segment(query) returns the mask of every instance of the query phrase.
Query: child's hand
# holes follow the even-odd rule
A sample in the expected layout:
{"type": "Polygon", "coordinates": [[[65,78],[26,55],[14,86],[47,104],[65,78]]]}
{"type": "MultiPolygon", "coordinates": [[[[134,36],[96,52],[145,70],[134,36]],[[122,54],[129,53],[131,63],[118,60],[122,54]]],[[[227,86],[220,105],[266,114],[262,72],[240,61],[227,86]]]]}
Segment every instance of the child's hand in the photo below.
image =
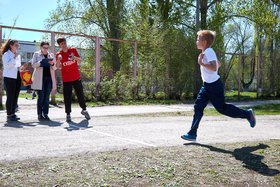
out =
{"type": "Polygon", "coordinates": [[[28,63],[23,64],[20,69],[22,70],[20,71],[25,71],[28,66],[28,64],[31,62],[26,62],[28,63]]]}
{"type": "Polygon", "coordinates": [[[201,52],[198,58],[198,64],[200,65],[204,64],[202,62],[202,60],[204,56],[203,52],[202,54],[201,52]]]}
{"type": "Polygon", "coordinates": [[[19,53],[15,53],[14,59],[16,59],[19,55],[19,53]]]}
{"type": "Polygon", "coordinates": [[[69,55],[70,59],[75,60],[75,55],[74,57],[73,51],[70,56],[69,55]]]}
{"type": "Polygon", "coordinates": [[[59,62],[62,58],[62,55],[60,53],[58,56],[58,57],[59,62]]]}

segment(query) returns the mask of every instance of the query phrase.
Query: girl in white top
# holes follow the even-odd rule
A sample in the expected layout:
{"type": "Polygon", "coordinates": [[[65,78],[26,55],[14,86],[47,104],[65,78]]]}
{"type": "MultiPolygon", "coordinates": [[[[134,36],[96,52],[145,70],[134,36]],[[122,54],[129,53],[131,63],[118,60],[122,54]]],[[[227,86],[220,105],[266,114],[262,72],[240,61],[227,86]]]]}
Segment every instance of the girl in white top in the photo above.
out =
{"type": "Polygon", "coordinates": [[[15,111],[19,94],[21,86],[21,83],[20,70],[25,70],[28,64],[27,63],[22,66],[21,65],[21,60],[20,56],[17,52],[17,51],[19,47],[19,43],[17,40],[9,39],[2,45],[1,50],[3,66],[3,69],[4,83],[6,90],[7,99],[6,99],[7,121],[16,121],[20,119],[20,118],[15,115],[15,111]]]}

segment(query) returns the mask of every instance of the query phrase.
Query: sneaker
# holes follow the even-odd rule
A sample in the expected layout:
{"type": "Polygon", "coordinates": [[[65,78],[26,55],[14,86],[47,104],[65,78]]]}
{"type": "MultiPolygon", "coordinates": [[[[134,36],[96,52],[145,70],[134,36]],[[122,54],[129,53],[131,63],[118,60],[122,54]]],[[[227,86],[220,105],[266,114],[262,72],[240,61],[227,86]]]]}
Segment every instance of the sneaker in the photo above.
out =
{"type": "Polygon", "coordinates": [[[48,115],[46,113],[44,116],[45,120],[51,121],[50,120],[50,119],[48,115]]]}
{"type": "Polygon", "coordinates": [[[181,138],[185,140],[194,141],[196,141],[196,137],[198,136],[193,135],[185,134],[187,135],[182,135],[181,138]]]}
{"type": "Polygon", "coordinates": [[[18,121],[18,119],[14,116],[11,116],[7,117],[7,122],[18,121]]]}
{"type": "Polygon", "coordinates": [[[38,115],[38,120],[40,121],[45,120],[44,116],[42,115],[38,115]]]}
{"type": "Polygon", "coordinates": [[[20,120],[20,118],[16,115],[15,114],[12,116],[18,120],[20,120]]]}
{"type": "Polygon", "coordinates": [[[249,109],[248,111],[250,114],[249,118],[246,119],[249,121],[251,127],[254,128],[256,125],[256,119],[254,113],[252,109],[249,109]]]}
{"type": "Polygon", "coordinates": [[[71,118],[70,114],[67,114],[66,118],[66,122],[71,122],[71,118]]]}
{"type": "Polygon", "coordinates": [[[82,110],[81,112],[82,116],[83,114],[87,120],[90,120],[91,118],[89,114],[86,110],[82,110]]]}

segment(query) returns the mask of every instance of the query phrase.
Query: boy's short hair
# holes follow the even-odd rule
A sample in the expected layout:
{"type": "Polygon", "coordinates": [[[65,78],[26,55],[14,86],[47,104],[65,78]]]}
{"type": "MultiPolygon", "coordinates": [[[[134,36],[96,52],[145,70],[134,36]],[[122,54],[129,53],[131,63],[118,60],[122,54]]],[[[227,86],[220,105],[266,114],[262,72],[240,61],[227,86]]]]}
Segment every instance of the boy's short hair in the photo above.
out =
{"type": "Polygon", "coordinates": [[[58,37],[57,41],[58,45],[63,42],[67,40],[63,37],[61,36],[59,37],[58,37]]]}
{"type": "Polygon", "coordinates": [[[216,32],[215,31],[207,30],[202,30],[198,32],[197,31],[197,35],[201,37],[202,37],[202,39],[207,41],[207,46],[206,46],[207,48],[211,47],[214,42],[216,36],[216,32]]]}

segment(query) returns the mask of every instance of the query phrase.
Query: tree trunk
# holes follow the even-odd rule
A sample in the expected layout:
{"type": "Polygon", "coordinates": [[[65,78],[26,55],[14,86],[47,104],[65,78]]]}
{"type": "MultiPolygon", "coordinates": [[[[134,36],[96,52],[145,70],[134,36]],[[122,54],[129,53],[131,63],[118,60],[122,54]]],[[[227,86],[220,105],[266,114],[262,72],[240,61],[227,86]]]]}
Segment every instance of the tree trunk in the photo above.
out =
{"type": "Polygon", "coordinates": [[[208,0],[200,0],[200,4],[201,18],[201,29],[203,30],[207,29],[207,6],[208,0]]]}
{"type": "MultiPolygon", "coordinates": [[[[121,16],[121,10],[124,2],[122,1],[124,0],[107,0],[107,7],[108,19],[110,30],[110,35],[111,38],[120,39],[121,32],[120,28],[121,16]]],[[[116,72],[120,70],[120,66],[119,47],[119,42],[115,41],[111,41],[112,51],[112,57],[113,71],[116,72]]]]}
{"type": "MultiPolygon", "coordinates": [[[[197,62],[197,58],[199,54],[199,52],[197,49],[196,55],[194,63],[194,68],[193,81],[194,85],[193,90],[193,98],[196,98],[200,90],[202,83],[201,77],[200,68],[199,64],[197,62]]],[[[208,0],[197,0],[197,17],[199,16],[199,12],[198,11],[200,10],[201,15],[201,19],[200,26],[201,24],[201,29],[206,29],[206,25],[207,9],[207,4],[208,0]]],[[[197,28],[196,29],[197,33],[199,31],[199,27],[198,29],[199,23],[196,23],[197,28]]],[[[197,18],[196,21],[200,22],[199,21],[197,18]]]]}
{"type": "Polygon", "coordinates": [[[113,69],[114,73],[117,73],[115,72],[120,71],[120,64],[119,49],[119,42],[113,41],[111,41],[111,45],[113,49],[112,57],[113,69]]]}
{"type": "Polygon", "coordinates": [[[166,80],[165,93],[165,97],[166,99],[170,99],[170,58],[171,54],[170,51],[170,47],[168,44],[166,47],[166,60],[165,58],[166,62],[166,80]]]}

